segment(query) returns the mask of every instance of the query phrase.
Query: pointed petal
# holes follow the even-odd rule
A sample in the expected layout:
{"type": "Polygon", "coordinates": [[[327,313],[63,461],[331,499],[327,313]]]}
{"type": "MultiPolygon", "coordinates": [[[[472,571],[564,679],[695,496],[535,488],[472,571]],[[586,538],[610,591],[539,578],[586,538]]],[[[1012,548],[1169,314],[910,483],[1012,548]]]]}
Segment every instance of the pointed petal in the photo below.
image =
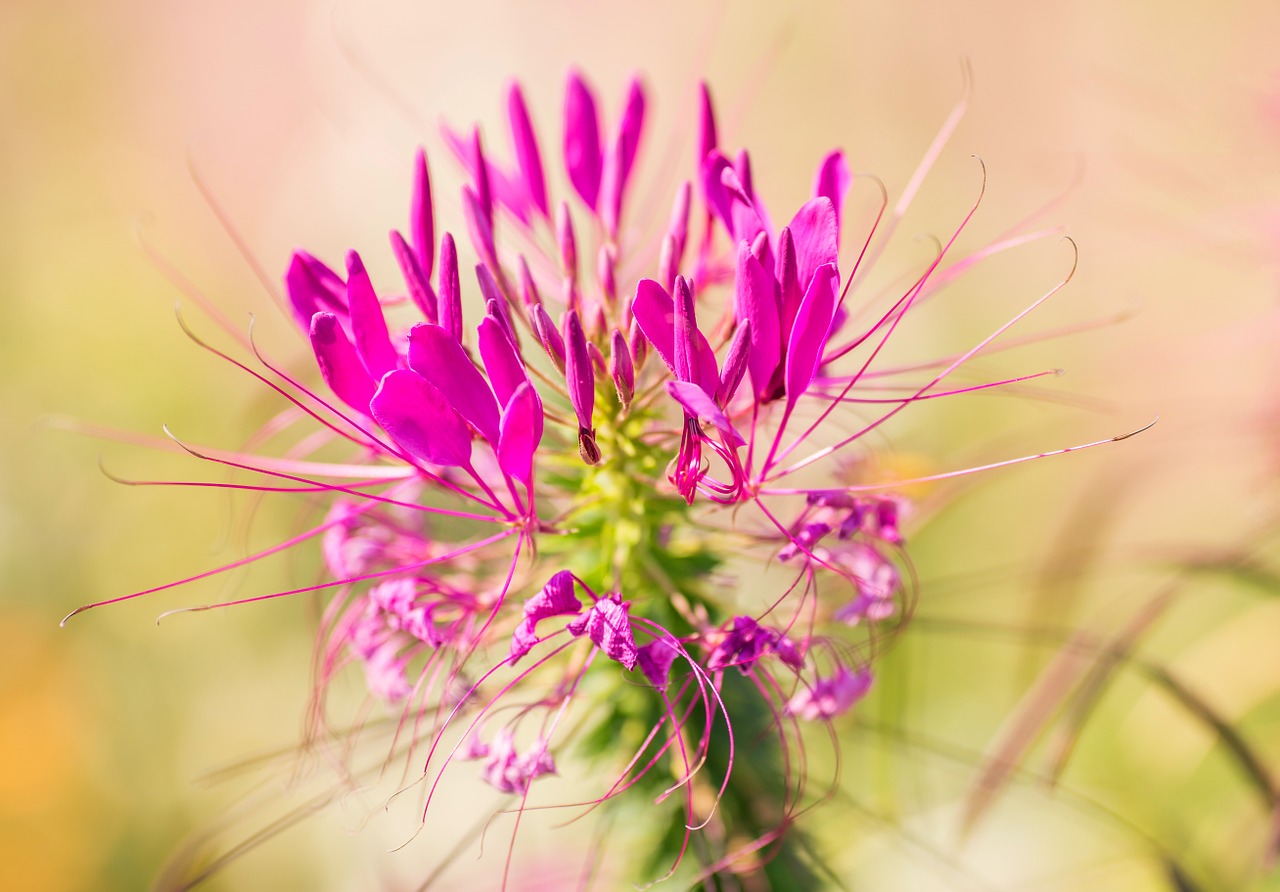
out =
{"type": "Polygon", "coordinates": [[[429,175],[425,151],[419,147],[415,157],[413,196],[411,205],[409,231],[413,246],[424,278],[429,280],[433,269],[435,244],[433,206],[429,175]]]}
{"type": "Polygon", "coordinates": [[[694,337],[697,327],[692,289],[683,277],[677,276],[674,297],[674,311],[673,364],[677,379],[681,381],[693,381],[695,377],[695,356],[694,337]]]}
{"type": "Polygon", "coordinates": [[[500,436],[497,452],[498,462],[503,471],[528,487],[532,487],[532,472],[533,458],[543,434],[543,407],[541,401],[533,387],[526,380],[518,386],[506,404],[502,414],[500,436]]]}
{"type": "Polygon", "coordinates": [[[478,343],[480,355],[499,404],[504,406],[518,387],[528,381],[526,374],[512,343],[499,321],[487,315],[478,328],[478,343]]]}
{"type": "Polygon", "coordinates": [[[699,137],[697,147],[696,169],[701,171],[709,153],[717,148],[717,130],[713,105],[707,84],[704,82],[699,85],[699,137]]]}
{"type": "Polygon", "coordinates": [[[815,197],[826,197],[832,202],[838,233],[844,200],[852,182],[852,175],[841,150],[835,150],[823,160],[815,177],[814,192],[815,197]]]}
{"type": "Polygon", "coordinates": [[[722,371],[722,380],[720,389],[716,395],[716,402],[721,406],[727,406],[735,395],[740,383],[748,368],[751,343],[752,326],[749,319],[743,319],[739,324],[730,342],[722,371]]]}
{"type": "Polygon", "coordinates": [[[348,282],[347,294],[352,332],[356,349],[371,377],[376,380],[399,366],[399,357],[392,345],[382,309],[365,268],[357,252],[352,251],[347,254],[348,282]]]}
{"type": "Polygon", "coordinates": [[[618,231],[627,183],[640,142],[645,112],[645,97],[640,81],[636,78],[631,83],[615,141],[605,164],[601,188],[600,212],[607,233],[615,237],[618,231]]]}
{"type": "Polygon", "coordinates": [[[309,336],[323,379],[332,391],[347,405],[365,415],[369,414],[369,405],[376,389],[374,383],[343,331],[335,315],[325,312],[316,312],[311,321],[309,336]]]}
{"type": "Polygon", "coordinates": [[[425,324],[414,325],[409,334],[409,366],[437,389],[454,409],[475,427],[486,440],[495,447],[499,440],[499,406],[489,385],[458,342],[440,326],[425,324]]]}
{"type": "Polygon", "coordinates": [[[440,391],[413,371],[401,369],[388,373],[383,379],[370,403],[370,412],[395,443],[412,455],[433,464],[447,466],[470,467],[471,435],[462,417],[450,405],[440,391]]]}
{"type": "Polygon", "coordinates": [[[346,295],[346,285],[342,278],[325,264],[305,251],[295,251],[285,277],[286,291],[296,319],[303,330],[308,329],[315,313],[321,311],[332,312],[345,318],[347,314],[346,295]]]}
{"type": "Polygon", "coordinates": [[[781,345],[785,345],[789,339],[804,291],[799,280],[798,262],[794,238],[789,227],[784,227],[780,234],[777,261],[777,280],[780,286],[779,295],[781,345]]]}
{"type": "MultiPolygon", "coordinates": [[[[642,279],[637,285],[636,295],[632,303],[632,312],[640,329],[671,371],[682,381],[676,365],[676,312],[675,303],[662,286],[650,279],[642,279]]],[[[692,363],[687,367],[688,379],[696,382],[710,393],[718,392],[720,382],[714,352],[706,338],[696,327],[696,318],[692,332],[693,348],[692,363]]]]}
{"type": "Polygon", "coordinates": [[[547,354],[559,371],[563,372],[565,368],[565,347],[563,338],[543,306],[540,302],[532,308],[531,313],[532,323],[535,331],[547,354]]]}
{"type": "Polygon", "coordinates": [[[390,234],[391,244],[411,298],[428,323],[438,323],[437,297],[428,280],[421,269],[418,257],[398,231],[392,230],[390,234]]]}
{"type": "Polygon", "coordinates": [[[625,406],[629,405],[634,393],[635,378],[634,367],[630,350],[626,338],[621,331],[615,328],[611,333],[609,370],[621,403],[625,406]]]}
{"type": "Polygon", "coordinates": [[[441,239],[438,312],[440,325],[460,343],[463,330],[460,281],[456,248],[452,235],[446,231],[441,239]]]}
{"type": "Polygon", "coordinates": [[[480,260],[493,267],[497,266],[496,246],[493,233],[491,216],[486,214],[479,198],[470,187],[464,186],[462,190],[463,209],[469,236],[480,260]]]}
{"type": "Polygon", "coordinates": [[[508,116],[517,164],[525,190],[532,205],[545,217],[550,218],[550,209],[540,153],[525,101],[519,85],[513,82],[508,88],[508,116]]]}
{"type": "Polygon", "coordinates": [[[797,258],[797,276],[800,287],[807,290],[814,273],[821,265],[838,262],[838,229],[834,207],[829,198],[819,197],[809,201],[797,212],[789,227],[795,242],[797,258]]]}
{"type": "Polygon", "coordinates": [[[785,384],[786,401],[788,412],[811,383],[827,340],[836,302],[839,280],[835,265],[828,263],[818,268],[801,304],[789,342],[786,359],[785,384]]]}
{"type": "Polygon", "coordinates": [[[593,428],[594,394],[594,370],[588,350],[585,335],[577,313],[573,310],[567,310],[564,317],[565,371],[570,400],[581,427],[588,430],[593,428]]]}
{"type": "Polygon", "coordinates": [[[585,204],[593,210],[597,209],[602,168],[602,148],[595,99],[580,75],[575,71],[570,73],[566,88],[565,107],[564,156],[570,180],[574,188],[585,204]]]}
{"type": "Polygon", "coordinates": [[[713,400],[700,386],[689,382],[669,381],[665,383],[668,392],[686,411],[690,415],[705,423],[711,424],[723,435],[731,447],[738,447],[744,445],[745,441],[713,400]]]}
{"type": "Polygon", "coordinates": [[[637,285],[636,294],[632,303],[633,316],[644,336],[652,345],[669,369],[675,372],[674,347],[674,302],[663,286],[650,279],[641,279],[637,285]]]}
{"type": "Polygon", "coordinates": [[[747,360],[754,396],[759,397],[765,393],[781,359],[781,343],[777,285],[773,277],[751,252],[744,240],[739,243],[735,284],[736,311],[740,319],[750,323],[751,344],[747,360]]]}
{"type": "Polygon", "coordinates": [[[537,286],[527,262],[523,255],[519,255],[518,260],[520,296],[523,303],[529,308],[541,304],[541,298],[537,286]]]}

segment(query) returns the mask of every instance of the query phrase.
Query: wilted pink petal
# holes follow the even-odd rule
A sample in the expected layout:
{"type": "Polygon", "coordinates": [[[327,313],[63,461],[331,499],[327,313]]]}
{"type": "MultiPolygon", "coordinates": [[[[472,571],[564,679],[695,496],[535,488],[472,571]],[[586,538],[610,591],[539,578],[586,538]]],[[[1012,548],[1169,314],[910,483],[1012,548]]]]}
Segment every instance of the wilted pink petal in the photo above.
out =
{"type": "Polygon", "coordinates": [[[595,99],[580,75],[574,70],[569,76],[566,87],[565,108],[564,156],[570,180],[574,188],[585,204],[593,210],[597,210],[602,168],[602,150],[595,99]]]}
{"type": "Polygon", "coordinates": [[[531,121],[519,84],[513,83],[508,87],[508,117],[517,164],[530,202],[545,217],[549,217],[550,211],[541,158],[531,121]]]}
{"type": "Polygon", "coordinates": [[[863,668],[854,673],[842,664],[833,676],[817,679],[811,686],[803,688],[792,697],[785,708],[788,713],[809,721],[831,719],[846,712],[869,692],[873,679],[870,669],[863,668]]]}
{"type": "Polygon", "coordinates": [[[670,667],[679,656],[678,647],[674,639],[668,636],[662,636],[637,649],[638,666],[653,686],[659,690],[665,690],[669,681],[670,667]]]}
{"type": "Polygon", "coordinates": [[[628,670],[634,669],[639,658],[630,624],[628,605],[609,596],[596,601],[590,611],[569,623],[566,628],[574,636],[585,635],[607,656],[622,664],[628,670]]]}
{"type": "Polygon", "coordinates": [[[503,471],[528,486],[532,486],[532,473],[533,457],[541,440],[543,429],[543,406],[534,388],[526,381],[518,386],[505,405],[502,416],[497,454],[499,465],[503,471]]]}
{"type": "Polygon", "coordinates": [[[399,357],[392,345],[382,309],[365,268],[357,252],[352,251],[347,254],[348,277],[347,292],[352,332],[356,350],[372,378],[376,380],[399,366],[399,357]]]}
{"type": "Polygon", "coordinates": [[[449,403],[439,390],[412,370],[401,369],[387,373],[370,403],[371,414],[397,445],[412,455],[433,464],[445,466],[469,467],[472,437],[463,418],[449,403]]]}
{"type": "Polygon", "coordinates": [[[799,397],[807,390],[815,374],[821,354],[826,345],[838,286],[838,276],[834,264],[827,264],[818,268],[801,304],[788,346],[786,361],[785,388],[788,409],[794,406],[799,397]]]}
{"type": "Polygon", "coordinates": [[[311,342],[323,379],[332,391],[347,405],[365,415],[369,414],[369,405],[376,389],[375,383],[359,359],[334,314],[318,311],[312,318],[309,333],[311,342]]]}
{"type": "Polygon", "coordinates": [[[514,632],[509,661],[512,665],[527,653],[537,641],[536,626],[541,620],[558,615],[572,615],[580,612],[583,606],[574,591],[575,577],[569,570],[562,570],[553,575],[539,592],[524,603],[523,619],[514,632]]]}
{"type": "Polygon", "coordinates": [[[440,326],[419,323],[411,329],[409,335],[409,366],[442,393],[453,408],[475,427],[486,440],[495,447],[499,439],[499,407],[490,386],[457,341],[440,326]]]}

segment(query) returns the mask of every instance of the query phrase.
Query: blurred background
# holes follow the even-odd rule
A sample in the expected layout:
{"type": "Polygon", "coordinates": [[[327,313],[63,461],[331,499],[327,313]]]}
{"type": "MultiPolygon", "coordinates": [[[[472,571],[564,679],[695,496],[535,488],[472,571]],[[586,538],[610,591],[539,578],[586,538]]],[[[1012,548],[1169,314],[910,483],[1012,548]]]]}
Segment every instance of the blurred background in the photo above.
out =
{"type": "MultiPolygon", "coordinates": [[[[309,693],[314,604],[300,598],[154,621],[167,608],[277,590],[317,572],[311,552],[57,622],[74,607],[192,575],[296,531],[303,506],[203,490],[120,486],[100,470],[131,479],[202,479],[199,464],[166,444],[162,424],[188,442],[235,449],[280,408],[262,386],[197,347],[178,327],[174,307],[205,337],[230,343],[196,308],[198,290],[293,369],[312,362],[272,298],[293,247],[334,259],[351,246],[373,255],[375,281],[393,269],[384,234],[407,217],[412,149],[424,143],[434,165],[437,218],[459,229],[457,183],[436,125],[478,122],[500,135],[503,83],[522,80],[545,148],[557,140],[564,72],[578,65],[614,109],[632,72],[644,73],[651,105],[641,177],[660,196],[691,167],[696,81],[709,81],[720,109],[722,144],[750,146],[758,191],[778,209],[803,201],[819,158],[836,145],[897,196],[973,74],[969,111],[876,273],[887,284],[930,250],[915,235],[949,235],[988,173],[984,204],[961,243],[973,250],[1037,211],[1080,245],[1079,270],[1068,288],[1018,329],[1023,335],[1098,326],[1003,353],[983,367],[1020,373],[1062,366],[1069,373],[1049,386],[912,413],[884,434],[885,454],[946,469],[1101,439],[1162,419],[1144,435],[1089,452],[1047,459],[934,492],[910,551],[921,580],[917,621],[881,671],[882,690],[843,732],[845,797],[813,819],[838,876],[857,889],[1280,889],[1263,867],[1272,819],[1263,805],[1280,765],[1280,610],[1275,583],[1280,237],[1280,9],[1262,0],[1222,8],[1147,2],[808,4],[592,3],[112,2],[0,3],[0,260],[6,322],[0,326],[0,754],[0,874],[7,889],[145,889],[185,840],[220,821],[256,780],[206,775],[297,742],[309,693]],[[1003,743],[1021,766],[966,839],[958,831],[988,754],[1003,743]],[[1108,652],[1116,667],[1095,704],[1060,711],[1062,692],[1108,652]],[[1046,779],[1065,740],[1072,749],[1055,791],[1046,779]],[[1063,659],[1064,630],[1076,630],[1076,661],[1063,659]],[[93,436],[96,427],[125,432],[134,442],[93,436]]],[[[404,835],[383,825],[356,832],[368,811],[339,804],[230,866],[209,888],[414,888],[422,867],[387,853],[404,835]]],[[[979,266],[912,322],[908,352],[930,357],[974,342],[1066,276],[1072,249],[1050,237],[979,266]]]]}

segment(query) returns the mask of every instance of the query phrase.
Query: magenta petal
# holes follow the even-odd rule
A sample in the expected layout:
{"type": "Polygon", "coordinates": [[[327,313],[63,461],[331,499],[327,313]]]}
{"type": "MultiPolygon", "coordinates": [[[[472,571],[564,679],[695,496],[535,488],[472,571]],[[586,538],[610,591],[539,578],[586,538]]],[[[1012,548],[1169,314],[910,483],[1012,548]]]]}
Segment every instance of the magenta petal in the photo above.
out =
{"type": "Polygon", "coordinates": [[[452,235],[446,231],[441,240],[440,257],[441,261],[438,288],[439,295],[438,306],[439,323],[456,341],[461,342],[463,329],[460,281],[456,248],[452,235]]]}
{"type": "Polygon", "coordinates": [[[312,318],[310,326],[310,340],[323,378],[331,390],[347,405],[365,415],[369,414],[369,405],[375,391],[375,384],[349,342],[336,317],[332,313],[318,312],[312,318]]]}
{"type": "Polygon", "coordinates": [[[785,374],[785,389],[788,412],[811,383],[826,344],[837,297],[838,275],[834,264],[828,263],[818,268],[800,306],[788,345],[785,374]]]}
{"type": "Polygon", "coordinates": [[[636,294],[632,303],[632,314],[645,337],[653,346],[669,369],[675,372],[674,347],[674,302],[663,286],[650,279],[641,279],[637,285],[636,294]]]}
{"type": "Polygon", "coordinates": [[[622,664],[628,670],[634,669],[639,658],[629,620],[628,606],[610,598],[598,599],[589,612],[570,622],[565,628],[576,637],[585,634],[607,656],[622,664]]]}
{"type": "Polygon", "coordinates": [[[497,267],[496,245],[493,232],[491,214],[486,214],[480,199],[470,187],[464,186],[462,190],[463,209],[469,236],[481,261],[492,267],[497,267]]]}
{"type": "Polygon", "coordinates": [[[734,396],[743,377],[747,372],[751,348],[752,326],[749,319],[743,319],[736,329],[728,347],[722,372],[723,377],[720,388],[715,395],[717,403],[721,406],[727,406],[734,396]]]}
{"type": "MultiPolygon", "coordinates": [[[[483,169],[483,184],[480,179],[480,167],[478,163],[474,136],[468,139],[445,125],[441,125],[441,132],[450,149],[472,179],[474,192],[479,199],[486,194],[491,196],[488,202],[490,227],[492,223],[492,202],[496,201],[506,207],[520,220],[527,225],[530,221],[530,201],[526,190],[522,183],[514,182],[496,165],[486,160],[483,169]]],[[[480,206],[487,206],[481,200],[480,206]]]]}
{"type": "Polygon", "coordinates": [[[346,295],[346,285],[342,278],[325,264],[305,251],[295,251],[285,277],[286,291],[296,319],[304,330],[309,328],[314,314],[321,311],[336,313],[345,318],[347,314],[346,295]]]}
{"type": "Polygon", "coordinates": [[[675,282],[674,307],[673,365],[677,379],[681,381],[693,381],[695,377],[695,355],[694,336],[697,331],[693,294],[688,282],[683,277],[677,276],[675,282]]]}
{"type": "Polygon", "coordinates": [[[542,303],[537,286],[524,255],[518,255],[520,297],[525,306],[529,308],[542,303]]]}
{"type": "Polygon", "coordinates": [[[371,377],[376,380],[399,366],[399,356],[392,345],[382,309],[365,268],[357,252],[352,251],[347,254],[348,277],[347,290],[351,327],[356,349],[371,377]]]}
{"type": "Polygon", "coordinates": [[[517,388],[528,380],[523,367],[509,336],[500,322],[491,316],[487,316],[478,326],[478,341],[479,351],[495,395],[500,405],[505,405],[517,388]]]}
{"type": "Polygon", "coordinates": [[[779,237],[779,249],[776,264],[780,298],[780,343],[785,345],[789,338],[804,292],[800,284],[795,243],[789,227],[783,227],[779,237]]]}
{"type": "Polygon", "coordinates": [[[485,439],[496,448],[499,438],[499,406],[489,385],[458,342],[440,326],[425,324],[414,325],[409,334],[409,366],[440,391],[452,407],[476,428],[485,439]]]}
{"type": "Polygon", "coordinates": [[[563,372],[565,367],[565,347],[563,338],[543,306],[540,302],[531,308],[531,317],[534,330],[548,355],[559,371],[563,372]]]}
{"type": "Polygon", "coordinates": [[[736,312],[740,318],[750,323],[751,344],[747,360],[754,395],[759,397],[766,393],[781,358],[781,341],[777,285],[772,275],[754,256],[744,240],[739,245],[735,286],[736,312]]]}
{"type": "Polygon", "coordinates": [[[512,83],[508,90],[508,116],[517,164],[531,203],[546,217],[550,216],[549,204],[542,164],[537,142],[524,98],[518,84],[512,83]]]}
{"type": "Polygon", "coordinates": [[[433,269],[434,261],[434,228],[433,207],[429,176],[425,151],[419,147],[415,159],[414,182],[409,231],[423,277],[429,281],[433,269]]]}
{"type": "Polygon", "coordinates": [[[541,401],[533,387],[526,381],[518,386],[507,403],[502,414],[500,436],[497,452],[499,465],[503,471],[528,487],[532,487],[532,472],[533,458],[541,439],[543,431],[543,409],[541,401]]]}
{"type": "Polygon", "coordinates": [[[717,146],[717,130],[713,105],[707,85],[704,81],[699,86],[700,90],[699,99],[699,137],[697,147],[697,155],[695,169],[702,170],[708,156],[717,146]]]}
{"type": "Polygon", "coordinates": [[[627,340],[620,330],[615,328],[612,332],[610,342],[609,372],[614,382],[621,403],[625,406],[629,404],[634,393],[635,379],[634,365],[627,340]]]}
{"type": "Polygon", "coordinates": [[[577,71],[570,73],[566,88],[565,107],[564,156],[570,180],[574,188],[586,205],[593,210],[597,209],[603,162],[598,120],[595,99],[577,71]]]}
{"type": "MultiPolygon", "coordinates": [[[[671,371],[680,378],[676,363],[676,314],[675,303],[662,286],[650,279],[642,279],[637,285],[636,295],[632,303],[632,312],[640,329],[671,371]]],[[[720,383],[714,352],[706,338],[696,327],[692,328],[693,354],[688,380],[693,380],[710,393],[717,393],[720,383]]]]}
{"type": "Polygon", "coordinates": [[[567,310],[564,317],[565,371],[570,400],[581,427],[587,430],[592,430],[595,388],[594,368],[588,350],[584,331],[576,311],[567,310]]]}
{"type": "Polygon", "coordinates": [[[669,381],[665,383],[669,394],[692,416],[715,427],[724,437],[731,447],[738,447],[744,445],[745,441],[733,427],[731,423],[714,401],[699,385],[689,382],[669,381]]]}
{"type": "Polygon", "coordinates": [[[383,379],[370,403],[371,414],[396,444],[412,455],[434,465],[470,467],[471,434],[461,415],[451,407],[443,394],[414,371],[401,369],[388,373],[383,379]]]}
{"type": "Polygon", "coordinates": [[[436,294],[421,269],[418,257],[398,231],[393,230],[390,234],[391,244],[411,298],[428,323],[438,323],[438,312],[436,294]]]}
{"type": "Polygon", "coordinates": [[[838,262],[838,228],[834,206],[828,197],[819,197],[809,201],[797,212],[789,227],[795,242],[797,258],[797,276],[800,287],[806,290],[815,271],[822,265],[838,262]]]}
{"type": "Polygon", "coordinates": [[[601,185],[600,212],[607,232],[613,235],[617,234],[627,183],[641,139],[645,109],[645,98],[640,80],[632,80],[614,145],[606,162],[601,185]]]}
{"type": "Polygon", "coordinates": [[[703,195],[709,209],[717,215],[727,230],[732,234],[733,230],[732,208],[733,198],[730,191],[724,184],[724,172],[732,170],[729,160],[716,150],[712,150],[707,155],[700,170],[703,195]]]}
{"type": "Polygon", "coordinates": [[[815,177],[814,192],[815,197],[826,197],[832,202],[838,232],[841,213],[845,197],[851,185],[853,179],[842,151],[836,149],[823,160],[815,177]]]}

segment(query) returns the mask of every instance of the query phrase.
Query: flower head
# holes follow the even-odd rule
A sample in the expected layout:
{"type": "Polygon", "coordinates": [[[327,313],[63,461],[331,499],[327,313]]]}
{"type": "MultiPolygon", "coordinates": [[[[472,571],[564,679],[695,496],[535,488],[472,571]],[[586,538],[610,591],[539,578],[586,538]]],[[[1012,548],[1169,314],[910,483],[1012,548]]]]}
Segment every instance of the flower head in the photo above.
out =
{"type": "MultiPolygon", "coordinates": [[[[888,307],[877,307],[854,288],[882,230],[886,201],[854,224],[844,207],[855,180],[839,150],[819,159],[812,197],[773,227],[747,153],[723,152],[709,94],[702,90],[696,164],[674,191],[672,214],[649,251],[631,204],[647,110],[643,86],[633,80],[613,118],[576,71],[567,82],[560,155],[569,188],[559,196],[542,163],[547,154],[519,85],[506,94],[512,161],[504,164],[489,153],[478,132],[444,131],[445,141],[466,172],[460,227],[478,262],[464,273],[455,236],[435,219],[427,154],[414,157],[407,235],[390,235],[400,281],[376,283],[356,250],[337,268],[304,251],[295,252],[284,274],[290,309],[311,346],[323,388],[312,389],[270,365],[265,378],[323,432],[283,459],[216,459],[295,486],[328,502],[326,520],[292,542],[321,535],[328,579],[302,590],[330,593],[321,635],[320,692],[345,664],[361,664],[372,697],[399,705],[429,781],[460,759],[483,760],[481,776],[496,790],[526,800],[555,769],[573,714],[606,730],[594,736],[613,768],[596,801],[645,790],[656,801],[681,802],[683,837],[712,818],[734,773],[753,770],[732,743],[747,710],[769,715],[784,773],[778,827],[764,828],[751,850],[775,843],[800,805],[804,779],[791,778],[803,738],[796,721],[832,721],[868,694],[877,625],[902,612],[905,500],[875,481],[849,483],[850,456],[869,452],[868,435],[914,402],[998,385],[943,390],[943,381],[992,340],[927,368],[923,380],[881,361],[881,349],[910,311],[975,258],[946,265],[955,236],[888,307]],[[732,557],[784,572],[740,581],[740,594],[722,590],[732,557]]],[[[707,861],[709,871],[734,861],[727,851],[707,861]]]]}

